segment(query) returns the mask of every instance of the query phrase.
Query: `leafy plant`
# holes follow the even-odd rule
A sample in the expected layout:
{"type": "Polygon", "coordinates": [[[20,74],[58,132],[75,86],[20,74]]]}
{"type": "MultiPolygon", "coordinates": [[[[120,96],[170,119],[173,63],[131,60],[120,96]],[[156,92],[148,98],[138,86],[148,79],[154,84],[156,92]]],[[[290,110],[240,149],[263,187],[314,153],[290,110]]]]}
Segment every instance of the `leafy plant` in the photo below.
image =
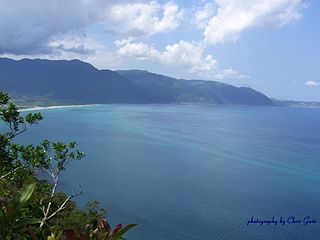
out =
{"type": "MultiPolygon", "coordinates": [[[[47,238],[49,239],[47,240],[126,240],[123,236],[127,231],[136,226],[136,224],[130,224],[124,227],[123,228],[122,224],[117,224],[113,230],[111,228],[109,224],[106,220],[101,218],[98,222],[98,226],[96,228],[92,228],[88,225],[84,231],[72,229],[66,229],[62,231],[57,234],[53,234],[47,238]]],[[[35,240],[39,240],[36,238],[32,239],[35,240]]]]}
{"type": "Polygon", "coordinates": [[[35,184],[29,184],[24,187],[19,194],[17,194],[15,198],[11,201],[7,202],[3,202],[1,205],[0,214],[0,239],[5,240],[14,239],[13,236],[20,233],[25,232],[29,225],[39,224],[41,220],[35,218],[23,215],[23,209],[27,204],[34,192],[35,188],[35,184]]]}

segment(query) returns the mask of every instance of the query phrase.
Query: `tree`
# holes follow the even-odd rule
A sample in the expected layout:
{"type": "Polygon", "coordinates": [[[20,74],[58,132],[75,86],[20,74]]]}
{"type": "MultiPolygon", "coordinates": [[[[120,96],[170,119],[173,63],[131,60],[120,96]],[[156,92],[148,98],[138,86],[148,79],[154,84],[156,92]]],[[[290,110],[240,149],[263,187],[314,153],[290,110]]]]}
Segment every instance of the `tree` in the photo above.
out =
{"type": "MultiPolygon", "coordinates": [[[[14,142],[15,137],[27,131],[30,127],[39,123],[43,118],[41,113],[29,113],[24,116],[19,112],[17,106],[11,102],[7,94],[0,92],[0,118],[4,123],[1,127],[5,128],[4,132],[0,133],[0,226],[0,240],[5,239],[24,239],[28,229],[33,239],[37,239],[37,234],[43,237],[53,230],[60,232],[60,239],[69,239],[67,233],[73,233],[79,237],[85,230],[87,234],[85,239],[102,239],[97,237],[104,237],[103,239],[122,239],[123,234],[135,225],[131,224],[123,228],[119,224],[112,232],[109,225],[104,219],[104,212],[98,209],[97,202],[93,202],[91,206],[85,211],[78,209],[72,200],[84,192],[80,189],[78,192],[67,195],[63,193],[58,193],[57,190],[61,173],[65,170],[68,163],[74,160],[79,160],[85,157],[85,154],[76,148],[77,144],[74,142],[67,143],[59,142],[51,142],[47,140],[43,140],[39,145],[31,145],[24,146],[14,142]],[[52,182],[37,178],[37,172],[42,172],[47,174],[52,182]],[[62,227],[71,223],[72,228],[77,226],[78,229],[63,230],[62,227]],[[38,223],[38,227],[34,231],[30,226],[38,223]],[[74,224],[77,220],[81,222],[74,224]],[[64,221],[64,225],[59,223],[64,221]],[[87,222],[84,226],[82,222],[87,222]]],[[[51,234],[52,239],[58,239],[53,235],[51,234]]]]}

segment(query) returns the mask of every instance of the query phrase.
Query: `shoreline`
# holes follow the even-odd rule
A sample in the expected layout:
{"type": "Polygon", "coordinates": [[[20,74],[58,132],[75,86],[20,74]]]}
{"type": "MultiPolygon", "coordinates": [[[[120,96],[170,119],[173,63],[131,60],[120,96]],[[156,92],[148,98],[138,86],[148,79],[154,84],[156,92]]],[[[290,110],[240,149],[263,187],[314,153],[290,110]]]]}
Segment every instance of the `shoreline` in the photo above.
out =
{"type": "MultiPolygon", "coordinates": [[[[69,108],[88,107],[101,105],[105,105],[104,104],[100,104],[96,103],[98,104],[80,104],[62,105],[42,106],[22,107],[18,109],[19,112],[36,111],[47,110],[52,109],[69,108]]],[[[264,107],[278,107],[293,108],[312,109],[320,109],[320,106],[299,106],[301,105],[294,106],[276,105],[274,106],[262,106],[264,107]]],[[[204,105],[223,106],[230,106],[245,107],[243,106],[252,107],[258,107],[254,105],[231,105],[225,104],[227,105],[213,104],[206,104],[200,103],[200,104],[200,105],[204,105]]],[[[176,105],[198,105],[199,103],[178,103],[180,104],[173,104],[176,105]]],[[[173,105],[169,103],[170,104],[163,104],[166,105],[173,105]]],[[[261,107],[261,106],[257,106],[259,107],[261,107]]],[[[144,104],[147,105],[149,104],[144,104]]]]}
{"type": "Polygon", "coordinates": [[[31,107],[23,108],[18,109],[19,112],[33,111],[44,110],[53,109],[68,108],[81,107],[92,106],[96,106],[101,104],[82,104],[80,105],[63,105],[47,106],[35,106],[31,107]]]}

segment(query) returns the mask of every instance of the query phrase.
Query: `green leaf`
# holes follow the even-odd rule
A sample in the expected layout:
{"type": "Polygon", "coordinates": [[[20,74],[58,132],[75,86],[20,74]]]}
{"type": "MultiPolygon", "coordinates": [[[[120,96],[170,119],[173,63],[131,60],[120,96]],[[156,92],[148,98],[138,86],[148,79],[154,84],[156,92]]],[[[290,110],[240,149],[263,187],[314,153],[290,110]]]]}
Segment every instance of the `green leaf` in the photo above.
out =
{"type": "Polygon", "coordinates": [[[4,105],[7,104],[10,99],[10,96],[9,98],[8,94],[1,92],[0,93],[0,105],[4,105]]]}
{"type": "Polygon", "coordinates": [[[22,190],[18,196],[17,199],[17,207],[18,209],[24,206],[30,198],[32,195],[35,189],[35,183],[31,183],[33,184],[26,185],[22,190]]]}
{"type": "Polygon", "coordinates": [[[138,225],[136,224],[130,224],[128,225],[117,232],[111,239],[112,240],[119,240],[122,236],[123,235],[129,230],[134,227],[138,225]]]}
{"type": "Polygon", "coordinates": [[[25,225],[32,225],[41,223],[41,220],[40,219],[32,218],[26,218],[28,219],[24,219],[20,222],[23,223],[25,225]]]}
{"type": "Polygon", "coordinates": [[[0,209],[0,224],[3,225],[7,224],[8,221],[7,216],[2,207],[0,209]]]}

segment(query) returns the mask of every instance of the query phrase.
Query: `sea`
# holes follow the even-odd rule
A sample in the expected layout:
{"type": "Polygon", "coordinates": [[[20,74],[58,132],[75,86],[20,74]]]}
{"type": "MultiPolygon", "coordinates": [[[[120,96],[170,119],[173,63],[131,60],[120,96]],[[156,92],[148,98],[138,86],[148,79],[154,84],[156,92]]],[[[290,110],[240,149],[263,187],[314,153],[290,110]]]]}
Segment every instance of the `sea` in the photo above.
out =
{"type": "Polygon", "coordinates": [[[320,109],[310,108],[227,106],[192,104],[170,105],[142,105],[109,104],[40,110],[45,118],[17,139],[22,144],[32,143],[36,144],[45,138],[54,141],[76,141],[79,148],[87,154],[85,159],[71,162],[62,176],[60,190],[69,193],[78,191],[80,186],[84,193],[76,199],[78,206],[83,207],[87,201],[98,200],[107,211],[106,217],[112,225],[135,223],[139,225],[126,234],[127,240],[238,240],[296,239],[313,240],[320,239],[320,109]]]}

